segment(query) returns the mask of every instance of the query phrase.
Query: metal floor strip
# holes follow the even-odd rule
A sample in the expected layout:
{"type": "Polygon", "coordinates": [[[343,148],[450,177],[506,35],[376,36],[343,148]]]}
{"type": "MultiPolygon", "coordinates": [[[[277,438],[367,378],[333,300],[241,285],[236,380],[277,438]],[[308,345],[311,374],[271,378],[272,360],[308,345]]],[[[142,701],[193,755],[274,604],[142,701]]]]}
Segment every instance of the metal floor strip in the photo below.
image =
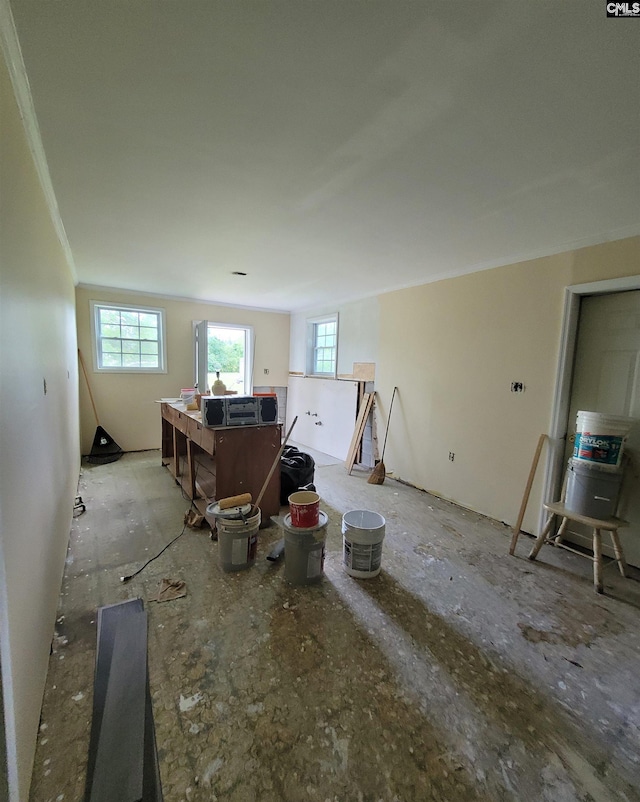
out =
{"type": "Polygon", "coordinates": [[[147,665],[147,617],[141,598],[98,609],[97,649],[94,682],[93,714],[90,738],[84,802],[161,802],[162,796],[147,665]]]}

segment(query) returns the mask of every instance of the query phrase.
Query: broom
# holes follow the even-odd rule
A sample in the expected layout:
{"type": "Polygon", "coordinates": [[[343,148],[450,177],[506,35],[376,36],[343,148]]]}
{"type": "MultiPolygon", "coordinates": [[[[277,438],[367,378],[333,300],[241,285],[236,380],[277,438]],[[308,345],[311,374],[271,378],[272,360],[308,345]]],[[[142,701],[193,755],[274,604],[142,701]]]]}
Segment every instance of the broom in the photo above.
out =
{"type": "Polygon", "coordinates": [[[384,463],[384,456],[391,417],[391,413],[395,396],[398,387],[394,387],[386,428],[381,459],[374,468],[367,481],[371,484],[381,485],[384,483],[386,476],[386,469],[384,463]]]}
{"type": "Polygon", "coordinates": [[[97,426],[90,454],[87,458],[87,461],[92,464],[106,464],[116,461],[123,456],[123,450],[99,423],[98,415],[85,364],[81,351],[78,348],[78,355],[87,386],[91,403],[96,420],[97,426]]]}

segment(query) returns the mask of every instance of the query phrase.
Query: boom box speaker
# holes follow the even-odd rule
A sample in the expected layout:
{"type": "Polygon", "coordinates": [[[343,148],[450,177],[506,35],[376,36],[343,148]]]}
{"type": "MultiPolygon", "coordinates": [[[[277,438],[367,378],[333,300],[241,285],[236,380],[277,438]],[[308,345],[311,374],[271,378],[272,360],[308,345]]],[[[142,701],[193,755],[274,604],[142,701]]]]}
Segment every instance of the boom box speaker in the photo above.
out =
{"type": "Polygon", "coordinates": [[[224,397],[218,397],[204,396],[201,401],[202,424],[206,427],[226,426],[226,405],[224,397]]]}
{"type": "Polygon", "coordinates": [[[258,396],[259,406],[259,417],[260,423],[266,424],[277,423],[278,419],[278,414],[277,397],[273,396],[258,396]]]}

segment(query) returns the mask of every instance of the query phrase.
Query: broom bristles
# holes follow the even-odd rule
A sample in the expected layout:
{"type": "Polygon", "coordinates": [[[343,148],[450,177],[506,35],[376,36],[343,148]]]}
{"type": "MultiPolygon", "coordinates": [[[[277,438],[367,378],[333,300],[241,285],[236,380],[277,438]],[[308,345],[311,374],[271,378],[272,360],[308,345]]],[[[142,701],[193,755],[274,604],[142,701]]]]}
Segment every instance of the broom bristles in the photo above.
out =
{"type": "Polygon", "coordinates": [[[384,483],[386,476],[386,471],[384,463],[381,460],[374,468],[367,481],[372,484],[381,485],[384,483]]]}

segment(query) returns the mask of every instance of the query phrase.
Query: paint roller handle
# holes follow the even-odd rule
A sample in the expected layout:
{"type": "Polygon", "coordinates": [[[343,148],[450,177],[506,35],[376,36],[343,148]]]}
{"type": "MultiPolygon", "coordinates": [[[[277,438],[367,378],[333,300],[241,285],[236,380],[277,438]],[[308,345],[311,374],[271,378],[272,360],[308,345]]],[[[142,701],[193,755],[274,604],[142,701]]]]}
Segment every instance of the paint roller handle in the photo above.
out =
{"type": "Polygon", "coordinates": [[[259,507],[270,480],[274,472],[293,429],[298,419],[297,415],[293,421],[277,454],[260,492],[254,506],[259,507]]]}

